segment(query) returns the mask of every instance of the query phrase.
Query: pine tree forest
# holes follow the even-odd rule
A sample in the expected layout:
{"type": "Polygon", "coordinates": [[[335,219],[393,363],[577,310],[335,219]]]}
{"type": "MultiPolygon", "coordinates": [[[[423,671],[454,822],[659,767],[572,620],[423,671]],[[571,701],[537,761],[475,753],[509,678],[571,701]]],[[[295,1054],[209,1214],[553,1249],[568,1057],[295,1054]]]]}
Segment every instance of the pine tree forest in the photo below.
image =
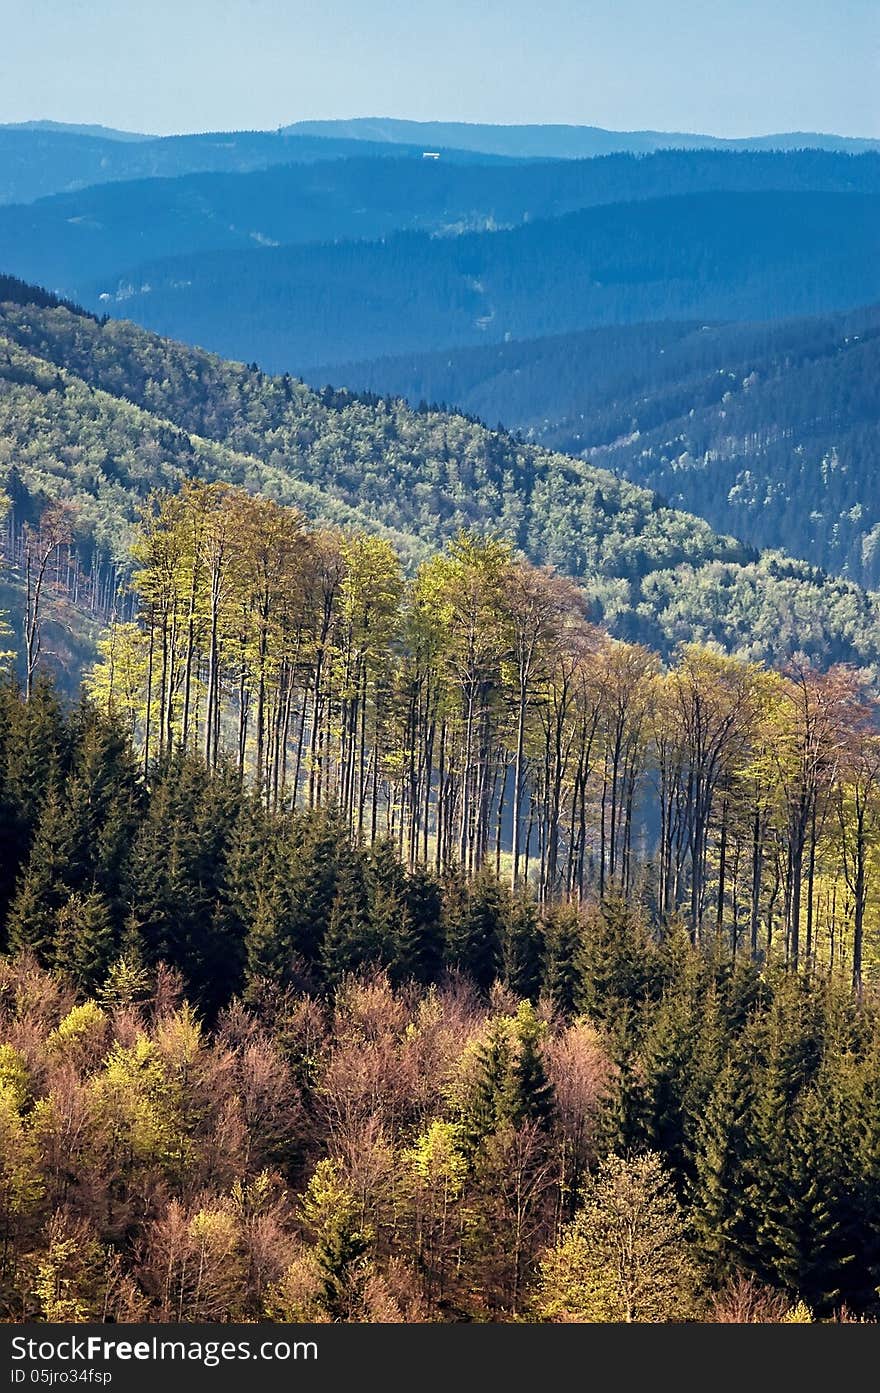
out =
{"type": "Polygon", "coordinates": [[[57,509],[26,545],[27,599],[20,670],[0,687],[0,1314],[4,1320],[706,1322],[875,1321],[880,1313],[880,701],[869,671],[795,657],[777,669],[692,643],[667,656],[609,635],[593,621],[581,586],[491,537],[464,532],[413,570],[376,534],[311,525],[297,509],[226,484],[193,482],[149,498],[136,531],[130,574],[79,702],[64,698],[40,669],[43,586],[67,534],[57,509]]]}

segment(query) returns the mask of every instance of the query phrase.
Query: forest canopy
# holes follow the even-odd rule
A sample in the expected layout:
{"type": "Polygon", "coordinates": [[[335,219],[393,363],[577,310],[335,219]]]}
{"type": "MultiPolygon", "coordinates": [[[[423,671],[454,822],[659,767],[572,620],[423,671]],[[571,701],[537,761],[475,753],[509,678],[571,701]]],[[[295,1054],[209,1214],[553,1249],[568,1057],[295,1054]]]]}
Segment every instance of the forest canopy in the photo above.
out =
{"type": "Polygon", "coordinates": [[[20,676],[0,684],[0,1317],[10,1321],[875,1321],[880,1315],[880,899],[880,705],[875,680],[877,597],[778,553],[758,557],[636,486],[458,415],[306,386],[46,304],[4,306],[0,366],[9,555],[19,587],[20,676]],[[63,696],[44,670],[51,609],[103,629],[82,697],[63,696]]]}
{"type": "MultiPolygon", "coordinates": [[[[70,563],[55,578],[68,600],[96,586],[104,616],[128,567],[132,527],[150,490],[175,488],[192,476],[238,485],[301,509],[313,521],[365,530],[391,543],[408,571],[463,530],[498,536],[539,564],[549,564],[581,581],[593,616],[616,634],[670,653],[681,640],[711,641],[756,660],[777,661],[801,651],[820,664],[842,661],[871,668],[880,654],[880,608],[874,594],[778,552],[759,554],[692,515],[667,507],[659,496],[579,459],[542,449],[462,415],[436,409],[413,409],[398,400],[327,389],[317,392],[290,378],[274,378],[146,333],[128,323],[98,321],[62,307],[42,308],[7,302],[0,314],[0,479],[12,499],[7,552],[21,558],[23,523],[35,524],[46,499],[67,499],[76,510],[70,563]]],[[[83,629],[75,607],[66,612],[67,628],[83,629]]]]}
{"type": "Polygon", "coordinates": [[[317,385],[329,380],[354,389],[393,392],[412,402],[441,402],[522,431],[528,440],[587,459],[658,492],[669,504],[692,511],[758,547],[779,547],[871,588],[878,583],[877,382],[880,375],[880,310],[876,305],[842,314],[753,324],[668,323],[614,326],[537,339],[325,367],[307,375],[317,385]]]}

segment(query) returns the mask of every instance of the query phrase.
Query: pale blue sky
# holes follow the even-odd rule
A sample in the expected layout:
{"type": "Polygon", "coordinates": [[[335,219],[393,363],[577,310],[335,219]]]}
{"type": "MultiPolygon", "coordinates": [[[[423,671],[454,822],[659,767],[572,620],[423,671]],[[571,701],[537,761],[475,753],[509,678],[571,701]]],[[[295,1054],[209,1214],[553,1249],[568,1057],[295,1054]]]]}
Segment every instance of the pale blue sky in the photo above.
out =
{"type": "Polygon", "coordinates": [[[158,132],[228,128],[270,128],[299,119],[363,115],[501,122],[572,122],[624,129],[700,131],[729,136],[798,129],[880,137],[880,0],[441,0],[91,0],[0,0],[0,122],[44,118],[158,132]]]}

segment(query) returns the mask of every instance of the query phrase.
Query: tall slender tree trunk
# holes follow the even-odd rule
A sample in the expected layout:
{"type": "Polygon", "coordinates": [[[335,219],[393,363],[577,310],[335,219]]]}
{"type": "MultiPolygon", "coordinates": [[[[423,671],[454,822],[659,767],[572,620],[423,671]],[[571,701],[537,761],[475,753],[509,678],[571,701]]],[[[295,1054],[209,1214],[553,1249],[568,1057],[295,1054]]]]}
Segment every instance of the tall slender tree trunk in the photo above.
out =
{"type": "Polygon", "coordinates": [[[526,708],[526,695],[525,682],[521,672],[517,719],[512,820],[512,870],[511,877],[513,889],[517,888],[519,877],[520,849],[520,826],[523,784],[523,772],[526,708]]]}
{"type": "Polygon", "coordinates": [[[757,961],[758,953],[758,939],[760,908],[760,897],[763,861],[763,851],[760,808],[756,805],[754,812],[752,834],[752,870],[750,904],[750,955],[753,962],[757,961]]]}

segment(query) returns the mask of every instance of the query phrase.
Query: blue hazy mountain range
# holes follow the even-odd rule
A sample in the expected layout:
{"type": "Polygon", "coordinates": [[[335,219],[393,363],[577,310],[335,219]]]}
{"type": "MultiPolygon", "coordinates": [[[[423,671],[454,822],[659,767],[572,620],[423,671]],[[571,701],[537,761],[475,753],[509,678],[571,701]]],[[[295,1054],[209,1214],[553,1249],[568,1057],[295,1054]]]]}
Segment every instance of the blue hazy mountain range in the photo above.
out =
{"type": "Polygon", "coordinates": [[[274,131],[220,131],[160,137],[90,125],[39,121],[0,125],[0,204],[25,201],[98,183],[210,171],[243,172],[279,163],[320,160],[352,154],[371,157],[408,153],[420,157],[427,147],[447,160],[507,158],[576,159],[614,153],[647,153],[666,148],[738,150],[786,150],[810,148],[852,153],[880,150],[877,139],[797,132],[729,140],[709,135],[642,131],[616,132],[590,126],[523,125],[499,126],[449,122],[414,122],[383,118],[299,122],[274,131]]]}
{"type": "Polygon", "coordinates": [[[854,153],[880,149],[880,140],[810,132],[788,132],[741,138],[727,138],[695,133],[649,131],[612,131],[592,126],[548,124],[528,125],[503,125],[437,121],[426,122],[374,117],[345,120],[322,120],[300,121],[284,128],[284,134],[341,137],[379,142],[443,145],[507,156],[550,158],[581,158],[620,152],[649,153],[660,149],[789,150],[810,147],[854,153]]]}
{"type": "Polygon", "coordinates": [[[473,127],[363,121],[298,125],[281,131],[159,138],[42,123],[0,130],[0,190],[55,181],[66,191],[0,208],[0,270],[36,281],[102,315],[123,318],[262,368],[384,395],[439,401],[522,431],[536,442],[599,462],[760,547],[777,545],[874,588],[880,584],[880,494],[876,488],[880,362],[880,151],[855,152],[876,142],[831,141],[842,148],[759,148],[770,144],[807,146],[819,137],[770,137],[739,143],[692,137],[714,148],[664,149],[622,152],[581,157],[590,128],[473,127]]]}
{"type": "MultiPolygon", "coordinates": [[[[66,296],[86,296],[99,280],[107,290],[120,276],[141,283],[140,265],[164,258],[220,250],[249,250],[295,243],[375,240],[404,229],[446,234],[507,228],[596,206],[714,190],[736,192],[880,193],[880,153],[855,156],[808,150],[784,154],[767,152],[665,151],[646,156],[614,155],[575,161],[500,162],[488,167],[412,158],[340,158],[332,162],[287,164],[249,173],[205,173],[100,185],[0,210],[0,267],[26,280],[37,281],[66,296]]],[[[401,147],[385,147],[393,156],[401,147]]]]}
{"type": "Polygon", "coordinates": [[[876,590],[880,584],[880,304],[843,313],[801,319],[707,325],[691,321],[612,326],[549,337],[318,368],[308,378],[317,387],[329,382],[361,391],[399,395],[413,404],[444,403],[491,422],[503,421],[533,442],[586,458],[662,495],[669,503],[705,517],[719,531],[742,536],[758,547],[781,547],[876,590]]]}
{"type": "Polygon", "coordinates": [[[315,364],[558,333],[597,325],[667,319],[767,319],[844,309],[880,300],[880,194],[778,192],[706,193],[599,206],[501,231],[438,237],[422,232],[400,232],[379,241],[329,243],[204,252],[145,263],[117,282],[98,281],[82,299],[92,308],[132,319],[158,331],[276,371],[300,372],[315,364]]]}
{"type": "MultiPolygon", "coordinates": [[[[325,161],[352,155],[360,157],[422,157],[422,148],[333,137],[287,135],[277,132],[222,132],[164,137],[141,137],[95,128],[38,123],[0,127],[0,204],[27,202],[56,193],[72,191],[96,184],[155,177],[172,177],[205,171],[244,172],[282,163],[325,161]]],[[[492,162],[502,157],[444,150],[444,161],[492,162]]]]}

